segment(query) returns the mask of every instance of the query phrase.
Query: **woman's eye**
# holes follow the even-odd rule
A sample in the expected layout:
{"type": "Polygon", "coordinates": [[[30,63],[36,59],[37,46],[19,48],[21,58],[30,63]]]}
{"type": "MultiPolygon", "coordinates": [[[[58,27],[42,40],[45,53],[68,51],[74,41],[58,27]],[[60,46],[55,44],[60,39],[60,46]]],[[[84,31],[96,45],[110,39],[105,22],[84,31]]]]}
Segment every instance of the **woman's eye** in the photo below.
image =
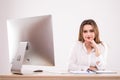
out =
{"type": "Polygon", "coordinates": [[[87,33],[87,31],[85,30],[82,32],[87,33]]]}
{"type": "Polygon", "coordinates": [[[94,32],[94,30],[90,30],[90,32],[94,32]]]}
{"type": "Polygon", "coordinates": [[[92,32],[94,32],[94,30],[87,30],[89,31],[85,30],[84,29],[83,33],[92,32]]]}

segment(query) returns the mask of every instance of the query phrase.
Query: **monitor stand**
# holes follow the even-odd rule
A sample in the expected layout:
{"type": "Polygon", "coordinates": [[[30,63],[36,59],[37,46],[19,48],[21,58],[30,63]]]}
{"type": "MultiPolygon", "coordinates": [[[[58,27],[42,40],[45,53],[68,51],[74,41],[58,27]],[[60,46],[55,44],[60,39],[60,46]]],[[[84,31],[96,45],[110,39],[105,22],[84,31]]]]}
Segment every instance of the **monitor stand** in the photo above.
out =
{"type": "Polygon", "coordinates": [[[20,43],[18,47],[17,52],[13,60],[12,64],[11,71],[13,74],[17,74],[22,75],[21,68],[22,68],[22,64],[24,59],[25,52],[28,44],[27,42],[20,42],[20,43]]]}

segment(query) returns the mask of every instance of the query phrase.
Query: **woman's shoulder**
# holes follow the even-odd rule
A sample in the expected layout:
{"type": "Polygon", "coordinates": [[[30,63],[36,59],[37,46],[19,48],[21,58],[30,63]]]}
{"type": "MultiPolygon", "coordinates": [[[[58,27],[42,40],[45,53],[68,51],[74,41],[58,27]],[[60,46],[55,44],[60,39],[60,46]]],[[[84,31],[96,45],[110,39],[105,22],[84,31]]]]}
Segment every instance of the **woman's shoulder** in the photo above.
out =
{"type": "Polygon", "coordinates": [[[108,44],[107,43],[102,41],[102,42],[98,44],[99,46],[99,47],[107,49],[108,48],[108,44]]]}
{"type": "Polygon", "coordinates": [[[83,43],[80,41],[75,41],[75,45],[76,44],[82,45],[83,43]]]}
{"type": "Polygon", "coordinates": [[[102,43],[97,44],[101,46],[106,46],[108,44],[106,42],[102,41],[100,42],[102,43]]]}
{"type": "Polygon", "coordinates": [[[74,44],[76,46],[82,46],[84,44],[80,41],[75,41],[74,44]]]}

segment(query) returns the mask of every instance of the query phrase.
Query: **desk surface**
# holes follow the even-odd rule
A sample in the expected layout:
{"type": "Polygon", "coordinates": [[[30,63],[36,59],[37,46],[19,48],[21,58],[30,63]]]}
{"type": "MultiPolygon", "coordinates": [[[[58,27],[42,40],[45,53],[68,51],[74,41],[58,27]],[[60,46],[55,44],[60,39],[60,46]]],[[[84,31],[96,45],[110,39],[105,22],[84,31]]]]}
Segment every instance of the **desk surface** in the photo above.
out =
{"type": "Polygon", "coordinates": [[[0,80],[18,80],[19,77],[19,80],[79,80],[77,79],[82,80],[120,80],[120,71],[118,71],[117,74],[75,74],[63,73],[59,73],[45,72],[36,73],[28,74],[21,75],[11,74],[12,73],[8,74],[4,74],[0,75],[0,80]]]}

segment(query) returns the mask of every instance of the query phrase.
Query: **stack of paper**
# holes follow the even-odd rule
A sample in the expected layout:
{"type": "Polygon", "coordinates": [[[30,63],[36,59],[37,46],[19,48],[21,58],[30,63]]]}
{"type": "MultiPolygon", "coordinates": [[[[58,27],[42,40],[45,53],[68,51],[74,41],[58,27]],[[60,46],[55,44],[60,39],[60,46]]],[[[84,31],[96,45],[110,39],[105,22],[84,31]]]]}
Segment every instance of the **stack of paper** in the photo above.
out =
{"type": "Polygon", "coordinates": [[[118,72],[112,71],[104,70],[106,71],[95,71],[97,75],[98,74],[116,74],[118,72]]]}
{"type": "Polygon", "coordinates": [[[81,74],[92,74],[90,73],[95,74],[95,72],[89,71],[70,71],[70,73],[81,74]]]}

